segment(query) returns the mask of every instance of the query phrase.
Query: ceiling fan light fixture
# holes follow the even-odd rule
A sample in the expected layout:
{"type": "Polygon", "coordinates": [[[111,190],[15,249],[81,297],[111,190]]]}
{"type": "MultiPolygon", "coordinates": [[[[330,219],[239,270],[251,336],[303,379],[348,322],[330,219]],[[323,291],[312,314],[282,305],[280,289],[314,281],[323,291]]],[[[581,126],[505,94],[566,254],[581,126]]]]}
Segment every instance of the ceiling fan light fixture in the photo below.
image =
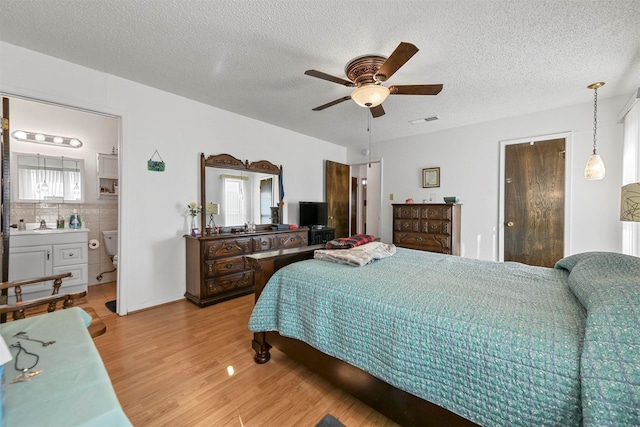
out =
{"type": "Polygon", "coordinates": [[[382,103],[388,97],[390,93],[388,88],[384,86],[376,84],[370,84],[366,85],[363,85],[355,89],[351,94],[351,98],[359,105],[366,108],[376,107],[382,103]]]}

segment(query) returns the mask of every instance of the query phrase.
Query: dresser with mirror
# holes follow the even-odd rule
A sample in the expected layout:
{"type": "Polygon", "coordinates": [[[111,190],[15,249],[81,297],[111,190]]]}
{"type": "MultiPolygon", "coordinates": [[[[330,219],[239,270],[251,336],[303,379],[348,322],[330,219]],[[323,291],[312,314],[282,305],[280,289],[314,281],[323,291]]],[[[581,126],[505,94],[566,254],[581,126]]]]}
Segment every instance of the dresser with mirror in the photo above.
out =
{"type": "Polygon", "coordinates": [[[265,160],[251,162],[238,159],[228,154],[206,156],[200,155],[200,183],[202,212],[201,217],[202,236],[186,236],[186,298],[201,307],[210,305],[254,292],[253,272],[245,256],[262,251],[308,246],[308,229],[293,230],[283,227],[282,167],[265,160]]]}

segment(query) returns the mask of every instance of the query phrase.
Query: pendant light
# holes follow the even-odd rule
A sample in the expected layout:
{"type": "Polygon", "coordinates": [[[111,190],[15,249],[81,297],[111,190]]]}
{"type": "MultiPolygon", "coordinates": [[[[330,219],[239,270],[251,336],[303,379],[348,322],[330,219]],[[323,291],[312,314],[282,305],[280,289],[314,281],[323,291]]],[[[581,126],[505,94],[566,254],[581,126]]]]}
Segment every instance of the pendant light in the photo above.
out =
{"type": "Polygon", "coordinates": [[[593,151],[587,162],[584,173],[586,180],[600,180],[604,178],[606,172],[604,163],[599,154],[598,156],[596,149],[597,141],[597,89],[601,87],[606,83],[603,82],[597,82],[586,87],[594,90],[594,103],[593,136],[593,151]]]}
{"type": "Polygon", "coordinates": [[[80,188],[78,182],[78,178],[79,174],[78,169],[78,162],[76,159],[75,164],[75,175],[74,173],[75,183],[73,189],[73,196],[75,200],[79,200],[80,198],[80,188]]]}
{"type": "Polygon", "coordinates": [[[38,153],[37,157],[37,161],[38,161],[36,178],[37,182],[35,189],[36,196],[39,200],[40,198],[41,188],[41,185],[39,181],[40,177],[40,156],[38,153]]]}
{"type": "Polygon", "coordinates": [[[48,193],[49,189],[49,186],[46,181],[47,168],[46,165],[46,157],[43,158],[44,162],[44,178],[43,182],[41,186],[41,190],[44,198],[45,197],[46,197],[48,193]]]}

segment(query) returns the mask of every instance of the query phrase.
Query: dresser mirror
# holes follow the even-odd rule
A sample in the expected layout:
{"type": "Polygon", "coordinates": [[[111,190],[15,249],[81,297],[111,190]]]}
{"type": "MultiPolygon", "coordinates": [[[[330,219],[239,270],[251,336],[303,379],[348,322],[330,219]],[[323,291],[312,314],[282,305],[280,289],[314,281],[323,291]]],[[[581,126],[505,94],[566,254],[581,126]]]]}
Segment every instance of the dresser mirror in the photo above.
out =
{"type": "Polygon", "coordinates": [[[215,227],[222,228],[224,232],[230,232],[240,228],[244,229],[245,224],[254,225],[257,231],[270,229],[270,225],[282,223],[282,205],[280,180],[282,179],[282,167],[265,160],[255,162],[243,161],[227,154],[212,155],[208,157],[201,153],[201,201],[202,209],[201,222],[202,230],[211,229],[215,227]]]}

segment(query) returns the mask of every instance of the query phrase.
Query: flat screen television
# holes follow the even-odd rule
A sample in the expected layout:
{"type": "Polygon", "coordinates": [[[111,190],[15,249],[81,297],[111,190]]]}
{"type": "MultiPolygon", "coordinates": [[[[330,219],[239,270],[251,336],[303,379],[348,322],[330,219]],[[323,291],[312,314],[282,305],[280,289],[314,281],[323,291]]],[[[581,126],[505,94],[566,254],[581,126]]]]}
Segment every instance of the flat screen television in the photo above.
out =
{"type": "Polygon", "coordinates": [[[299,202],[299,225],[302,227],[327,226],[328,222],[328,207],[326,202],[299,202]]]}

